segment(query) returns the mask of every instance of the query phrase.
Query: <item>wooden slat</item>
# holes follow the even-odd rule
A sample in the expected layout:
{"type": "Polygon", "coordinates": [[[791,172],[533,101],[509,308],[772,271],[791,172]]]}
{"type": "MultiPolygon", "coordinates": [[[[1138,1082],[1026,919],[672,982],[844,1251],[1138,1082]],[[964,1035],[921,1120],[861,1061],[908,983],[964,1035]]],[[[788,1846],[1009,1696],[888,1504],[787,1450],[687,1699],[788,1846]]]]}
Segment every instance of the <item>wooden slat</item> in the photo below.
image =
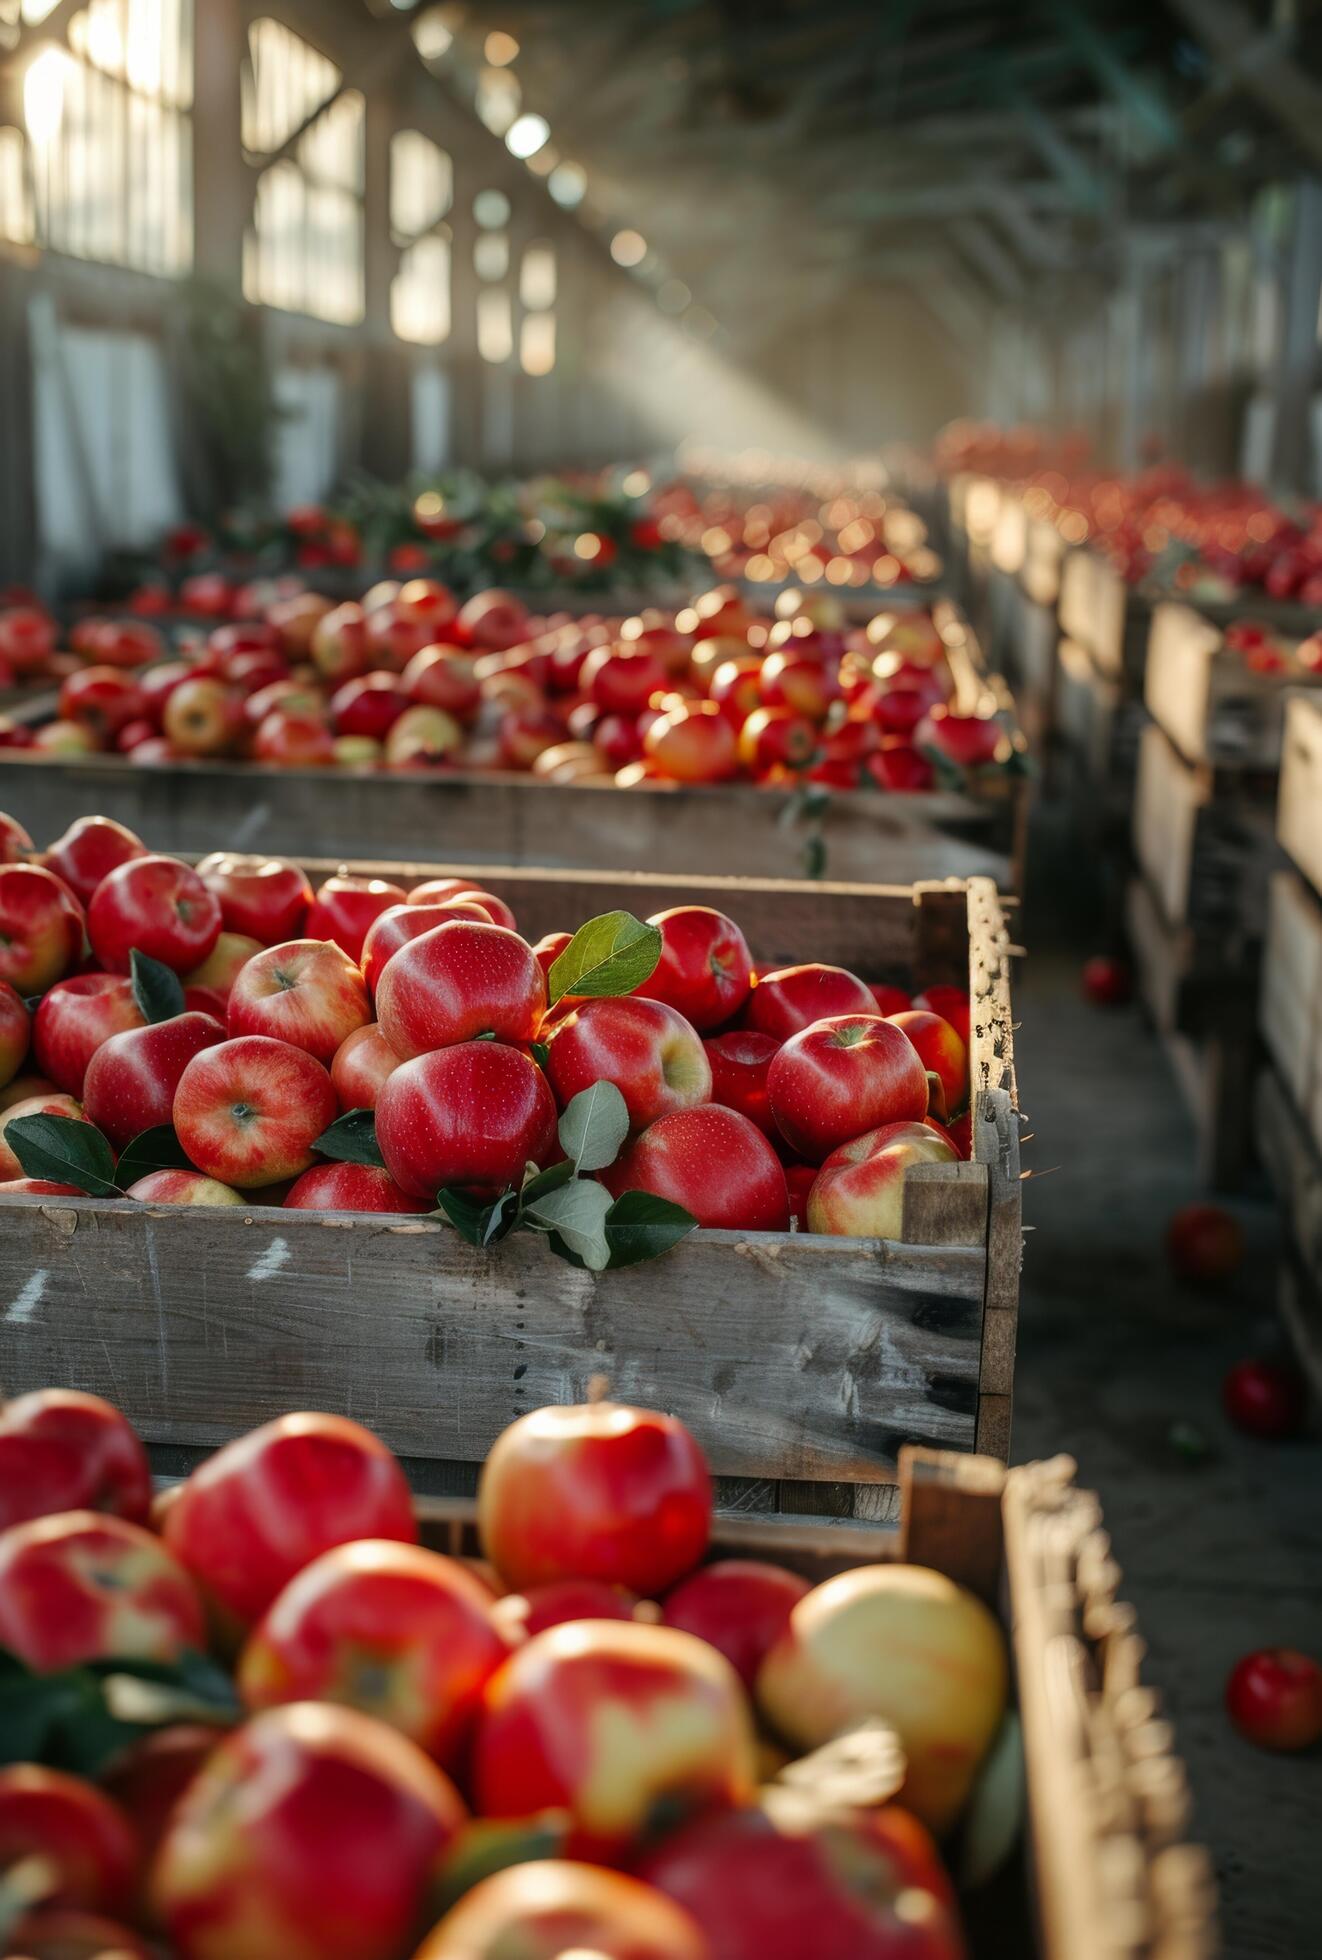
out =
{"type": "MultiPolygon", "coordinates": [[[[1316,1092],[1322,1085],[1322,907],[1296,871],[1276,872],[1271,881],[1267,940],[1264,952],[1260,1020],[1263,1035],[1296,1106],[1308,1120],[1316,1092]]],[[[1313,1138],[1322,1148],[1322,1128],[1313,1138]]]]}
{"type": "Polygon", "coordinates": [[[1304,1122],[1274,1071],[1269,1068],[1259,1074],[1254,1100],[1254,1127],[1259,1153],[1275,1189],[1284,1216],[1287,1235],[1315,1291],[1322,1292],[1322,1154],[1309,1135],[1304,1122]]]}
{"type": "Polygon", "coordinates": [[[1285,704],[1291,688],[1307,684],[1299,674],[1258,672],[1249,668],[1239,654],[1224,648],[1222,626],[1192,606],[1166,602],[1154,608],[1147,657],[1145,697],[1149,711],[1186,761],[1277,771],[1281,760],[1285,704]]]}
{"type": "Polygon", "coordinates": [[[1322,704],[1314,693],[1292,695],[1287,706],[1278,810],[1278,836],[1280,843],[1317,894],[1322,895],[1322,704]]]}

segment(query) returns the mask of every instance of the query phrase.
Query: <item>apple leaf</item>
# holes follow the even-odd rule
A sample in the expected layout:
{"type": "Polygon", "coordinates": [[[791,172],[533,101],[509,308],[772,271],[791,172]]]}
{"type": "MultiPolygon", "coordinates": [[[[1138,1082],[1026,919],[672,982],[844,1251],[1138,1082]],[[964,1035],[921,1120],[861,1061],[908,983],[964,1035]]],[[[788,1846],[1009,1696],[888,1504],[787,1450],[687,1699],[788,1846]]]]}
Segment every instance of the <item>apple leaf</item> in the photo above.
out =
{"type": "Polygon", "coordinates": [[[384,1169],[385,1164],[377,1141],[374,1110],[366,1108],[356,1108],[339,1117],[315,1140],[313,1148],[329,1159],[384,1169]]]}
{"type": "Polygon", "coordinates": [[[436,1193],[437,1207],[467,1242],[479,1248],[487,1243],[486,1234],[494,1207],[485,1202],[474,1199],[458,1188],[446,1187],[436,1193]]]}
{"type": "Polygon", "coordinates": [[[128,1658],[100,1661],[51,1673],[34,1673],[17,1657],[0,1648],[0,1763],[37,1762],[92,1778],[148,1730],[181,1719],[180,1708],[188,1708],[189,1717],[228,1726],[241,1714],[230,1677],[204,1654],[187,1652],[171,1663],[128,1658]]]}
{"type": "Polygon", "coordinates": [[[610,1194],[591,1178],[575,1178],[554,1191],[548,1192],[523,1206],[522,1215],[527,1222],[559,1239],[593,1272],[604,1270],[610,1261],[610,1248],[606,1238],[605,1221],[611,1206],[610,1194]]]}
{"type": "Polygon", "coordinates": [[[598,998],[628,995],[653,975],[661,956],[662,940],[659,928],[640,921],[624,910],[601,915],[585,923],[550,967],[548,989],[551,1006],[568,994],[598,998]]]}
{"type": "Polygon", "coordinates": [[[684,1207],[646,1191],[628,1191],[616,1199],[606,1216],[605,1231],[612,1269],[644,1261],[668,1251],[697,1226],[697,1221],[684,1207]]]}
{"type": "Polygon", "coordinates": [[[543,1042],[533,1042],[530,1046],[531,1057],[536,1065],[545,1073],[549,1063],[549,1046],[543,1042]]]}
{"type": "Polygon", "coordinates": [[[526,1178],[520,1194],[521,1204],[527,1204],[545,1193],[558,1189],[571,1180],[575,1173],[575,1165],[571,1159],[567,1158],[543,1171],[535,1170],[526,1178]]]}
{"type": "Polygon", "coordinates": [[[560,1144],[579,1173],[589,1173],[605,1168],[614,1162],[628,1133],[629,1121],[624,1097],[616,1084],[606,1080],[600,1080],[572,1097],[559,1121],[558,1132],[560,1144]]]}
{"type": "Polygon", "coordinates": [[[169,967],[134,948],[130,954],[132,991],[136,1006],[147,1023],[154,1024],[170,1019],[187,1011],[183,984],[178,975],[169,967]]]}
{"type": "Polygon", "coordinates": [[[132,1139],[121,1154],[115,1169],[114,1180],[120,1190],[125,1190],[139,1179],[161,1170],[193,1170],[193,1166],[171,1125],[162,1125],[146,1130],[132,1139]]]}
{"type": "Polygon", "coordinates": [[[52,1114],[36,1114],[11,1120],[3,1134],[25,1175],[30,1178],[73,1186],[93,1197],[120,1197],[114,1181],[115,1159],[109,1142],[95,1126],[75,1118],[52,1114]]]}
{"type": "Polygon", "coordinates": [[[485,1248],[497,1243],[508,1235],[520,1221],[520,1195],[511,1189],[504,1192],[489,1208],[480,1243],[485,1248]]]}

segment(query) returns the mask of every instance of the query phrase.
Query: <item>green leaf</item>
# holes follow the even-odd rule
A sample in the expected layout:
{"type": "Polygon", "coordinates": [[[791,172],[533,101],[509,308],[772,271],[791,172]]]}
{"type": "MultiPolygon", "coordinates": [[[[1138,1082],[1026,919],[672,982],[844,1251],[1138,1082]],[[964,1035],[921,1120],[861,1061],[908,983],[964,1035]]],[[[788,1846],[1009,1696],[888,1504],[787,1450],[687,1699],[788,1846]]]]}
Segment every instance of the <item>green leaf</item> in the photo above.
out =
{"type": "Polygon", "coordinates": [[[436,1891],[428,1906],[440,1917],[482,1880],[510,1866],[563,1855],[570,1825],[568,1812],[549,1811],[527,1820],[472,1818],[455,1837],[441,1867],[436,1891]]]}
{"type": "Polygon", "coordinates": [[[599,998],[628,995],[652,976],[661,956],[662,940],[659,928],[641,922],[626,911],[614,911],[585,922],[550,968],[548,987],[552,1006],[567,994],[599,998]]]}
{"type": "Polygon", "coordinates": [[[109,1142],[95,1126],[75,1118],[60,1115],[38,1114],[11,1120],[5,1131],[5,1139],[27,1177],[73,1186],[93,1197],[120,1197],[114,1181],[115,1161],[109,1142]]]}
{"type": "Polygon", "coordinates": [[[579,1173],[589,1173],[605,1168],[614,1162],[629,1131],[629,1119],[624,1097],[616,1085],[608,1080],[600,1080],[572,1097],[559,1121],[558,1133],[560,1144],[579,1173]]]}
{"type": "Polygon", "coordinates": [[[605,1234],[610,1253],[610,1265],[612,1269],[637,1263],[664,1254],[697,1227],[697,1221],[684,1207],[645,1191],[629,1191],[621,1195],[610,1208],[605,1221],[605,1234]]]}
{"type": "Polygon", "coordinates": [[[153,1728],[181,1719],[180,1708],[188,1708],[190,1719],[214,1720],[223,1726],[235,1722],[241,1713],[232,1682],[205,1654],[186,1653],[173,1663],[126,1659],[107,1660],[48,1674],[34,1672],[15,1656],[0,1650],[0,1765],[22,1761],[41,1763],[94,1778],[118,1755],[153,1728]],[[131,1717],[119,1712],[127,1706],[137,1710],[131,1717]]]}
{"type": "Polygon", "coordinates": [[[119,1158],[115,1171],[115,1184],[124,1191],[137,1180],[160,1170],[194,1169],[172,1125],[161,1125],[142,1132],[128,1143],[119,1158]]]}
{"type": "Polygon", "coordinates": [[[377,1140],[374,1111],[366,1108],[352,1109],[332,1123],[315,1141],[313,1149],[332,1159],[377,1168],[386,1168],[377,1140]]]}
{"type": "Polygon", "coordinates": [[[530,1046],[531,1057],[536,1065],[545,1073],[549,1063],[549,1045],[543,1042],[533,1042],[530,1046]]]}
{"type": "Polygon", "coordinates": [[[566,1158],[543,1171],[535,1172],[526,1179],[520,1194],[521,1203],[525,1205],[546,1193],[560,1188],[571,1180],[575,1173],[575,1165],[571,1159],[566,1158]]]}
{"type": "Polygon", "coordinates": [[[184,987],[178,975],[169,967],[134,948],[130,954],[132,990],[136,1005],[147,1023],[154,1024],[173,1018],[186,1010],[184,987]]]}
{"type": "Polygon", "coordinates": [[[523,1207],[523,1218],[539,1228],[557,1236],[578,1256],[590,1271],[603,1271],[610,1261],[610,1250],[605,1231],[605,1219],[611,1207],[610,1194],[593,1179],[575,1178],[557,1190],[545,1194],[523,1207]]]}
{"type": "Polygon", "coordinates": [[[486,1234],[494,1207],[485,1201],[475,1200],[457,1188],[447,1187],[435,1193],[438,1208],[466,1241],[480,1249],[486,1242],[486,1234]]]}
{"type": "Polygon", "coordinates": [[[503,1193],[489,1208],[480,1243],[485,1248],[499,1242],[513,1230],[519,1221],[520,1211],[520,1194],[511,1189],[503,1193]]]}

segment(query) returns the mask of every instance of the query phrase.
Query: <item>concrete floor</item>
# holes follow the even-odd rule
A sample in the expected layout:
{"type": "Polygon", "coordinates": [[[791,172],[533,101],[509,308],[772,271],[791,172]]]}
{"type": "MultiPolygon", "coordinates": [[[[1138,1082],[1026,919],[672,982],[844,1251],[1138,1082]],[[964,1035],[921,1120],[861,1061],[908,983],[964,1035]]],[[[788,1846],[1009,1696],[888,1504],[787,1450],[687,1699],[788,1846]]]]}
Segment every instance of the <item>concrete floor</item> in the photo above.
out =
{"type": "Polygon", "coordinates": [[[1058,825],[1048,810],[1035,824],[1035,866],[1022,936],[1030,956],[1016,968],[1017,1070],[1027,1131],[1026,1238],[1013,1451],[1016,1461],[1068,1450],[1102,1501],[1116,1555],[1149,1646],[1147,1678],[1161,1693],[1196,1795],[1195,1833],[1216,1859],[1227,1960],[1301,1960],[1322,1954],[1322,1747],[1299,1757],[1264,1754],[1238,1739],[1222,1711],[1223,1682],[1238,1656],[1262,1645],[1291,1645],[1322,1655],[1322,1449],[1317,1436],[1285,1445],[1253,1442],[1231,1428],[1219,1409],[1220,1380],[1234,1360],[1281,1346],[1274,1313],[1275,1220],[1265,1198],[1236,1205],[1250,1245],[1243,1271],[1222,1289],[1195,1290],[1171,1278],[1161,1240],[1169,1213],[1196,1195],[1192,1132],[1158,1044],[1136,1009],[1097,1011],[1079,997],[1081,958],[1105,947],[1058,825]],[[1209,1446],[1205,1460],[1192,1462],[1170,1440],[1174,1423],[1193,1424],[1209,1446]]]}

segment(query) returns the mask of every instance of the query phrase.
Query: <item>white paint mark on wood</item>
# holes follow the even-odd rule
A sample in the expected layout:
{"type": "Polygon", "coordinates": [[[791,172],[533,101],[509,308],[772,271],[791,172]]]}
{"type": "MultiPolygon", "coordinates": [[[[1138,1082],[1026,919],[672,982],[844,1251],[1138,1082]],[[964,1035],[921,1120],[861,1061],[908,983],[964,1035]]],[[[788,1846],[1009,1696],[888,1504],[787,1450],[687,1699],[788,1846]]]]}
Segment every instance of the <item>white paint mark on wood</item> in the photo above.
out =
{"type": "Polygon", "coordinates": [[[284,1238],[277,1237],[257,1258],[248,1270],[247,1277],[250,1282],[261,1282],[273,1278],[288,1262],[291,1256],[290,1249],[284,1238]]]}
{"type": "Polygon", "coordinates": [[[50,1270],[42,1268],[34,1272],[5,1311],[4,1319],[7,1324],[20,1325],[27,1324],[32,1320],[43,1297],[50,1270]]]}

